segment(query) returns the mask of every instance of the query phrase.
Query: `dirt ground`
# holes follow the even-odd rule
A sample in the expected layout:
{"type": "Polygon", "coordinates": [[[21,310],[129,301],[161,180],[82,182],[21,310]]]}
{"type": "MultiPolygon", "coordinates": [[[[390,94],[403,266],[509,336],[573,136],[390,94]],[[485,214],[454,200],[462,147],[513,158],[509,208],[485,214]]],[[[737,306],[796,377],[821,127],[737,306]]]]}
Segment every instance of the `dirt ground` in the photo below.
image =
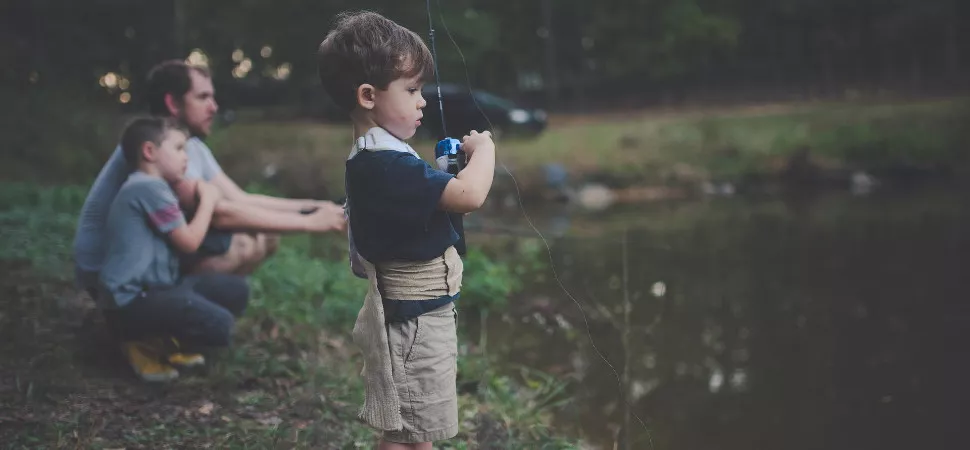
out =
{"type": "Polygon", "coordinates": [[[27,263],[0,262],[0,439],[3,448],[263,448],[272,443],[287,449],[303,445],[313,448],[346,448],[344,443],[354,440],[346,423],[353,423],[353,405],[326,400],[326,395],[296,377],[248,376],[245,370],[227,370],[218,355],[206,365],[216,367],[200,374],[182,374],[178,382],[158,385],[138,381],[106,333],[91,301],[68,283],[45,280],[33,275],[27,263]]]}

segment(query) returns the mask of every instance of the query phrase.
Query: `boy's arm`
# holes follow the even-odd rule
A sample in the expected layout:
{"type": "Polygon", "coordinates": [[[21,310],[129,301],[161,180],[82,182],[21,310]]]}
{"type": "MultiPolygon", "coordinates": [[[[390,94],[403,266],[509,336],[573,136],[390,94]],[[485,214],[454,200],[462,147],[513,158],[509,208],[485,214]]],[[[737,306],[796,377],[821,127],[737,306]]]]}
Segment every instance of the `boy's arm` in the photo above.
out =
{"type": "Polygon", "coordinates": [[[462,149],[470,159],[463,170],[457,174],[455,178],[448,182],[440,198],[439,205],[444,210],[456,213],[466,213],[474,211],[480,208],[486,199],[493,181],[495,161],[495,149],[489,131],[480,134],[472,130],[471,135],[463,137],[462,149]]]}
{"type": "Polygon", "coordinates": [[[200,182],[198,187],[199,193],[199,204],[195,214],[191,222],[174,228],[168,233],[171,243],[182,253],[193,253],[197,251],[203,240],[207,232],[211,222],[216,202],[220,195],[218,189],[208,183],[200,182]]]}

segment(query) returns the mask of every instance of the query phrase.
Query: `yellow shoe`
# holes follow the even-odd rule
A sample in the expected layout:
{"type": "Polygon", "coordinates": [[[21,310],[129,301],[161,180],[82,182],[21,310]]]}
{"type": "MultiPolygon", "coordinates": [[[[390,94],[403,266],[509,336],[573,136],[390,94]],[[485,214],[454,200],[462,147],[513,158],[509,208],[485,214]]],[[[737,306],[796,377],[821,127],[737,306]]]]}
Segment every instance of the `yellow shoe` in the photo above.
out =
{"type": "Polygon", "coordinates": [[[144,341],[134,341],[122,343],[122,350],[136,374],[145,381],[154,382],[163,382],[172,380],[178,377],[178,371],[169,365],[161,363],[161,355],[157,346],[150,342],[144,341]]]}
{"type": "Polygon", "coordinates": [[[168,354],[167,359],[170,364],[181,367],[193,367],[203,365],[205,362],[204,356],[200,354],[184,353],[179,352],[180,346],[179,342],[174,338],[170,338],[176,350],[173,352],[168,354]]]}
{"type": "Polygon", "coordinates": [[[203,365],[205,362],[204,356],[200,354],[173,353],[168,356],[168,362],[174,366],[183,367],[193,367],[203,365]]]}

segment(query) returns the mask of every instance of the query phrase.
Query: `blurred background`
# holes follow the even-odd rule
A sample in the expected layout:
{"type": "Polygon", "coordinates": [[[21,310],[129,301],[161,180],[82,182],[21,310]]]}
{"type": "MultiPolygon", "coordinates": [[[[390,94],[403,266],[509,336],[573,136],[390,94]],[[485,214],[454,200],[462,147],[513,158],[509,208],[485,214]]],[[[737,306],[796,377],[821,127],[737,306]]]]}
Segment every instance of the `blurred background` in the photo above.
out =
{"type": "MultiPolygon", "coordinates": [[[[491,129],[497,134],[499,167],[486,209],[465,219],[471,254],[463,342],[466,427],[453,448],[810,449],[958,448],[970,392],[961,344],[970,337],[966,268],[970,246],[970,100],[970,2],[962,0],[432,0],[448,135],[457,137],[471,129],[491,129]]],[[[5,343],[0,368],[0,436],[19,444],[75,431],[75,441],[91,445],[124,442],[119,426],[99,428],[95,417],[132,409],[129,442],[230,445],[188,430],[232,428],[234,439],[322,448],[366,441],[367,433],[349,424],[356,394],[338,395],[355,371],[334,369],[352,359],[339,338],[355,317],[361,285],[346,275],[344,241],[298,236],[254,278],[256,301],[241,345],[211,383],[160,394],[132,385],[112,399],[150,398],[162,413],[167,432],[150,428],[155,410],[83,406],[89,415],[75,416],[67,392],[91,394],[90,383],[117,384],[120,375],[98,369],[107,357],[65,344],[84,331],[68,280],[73,224],[87,189],[113,149],[126,119],[146,111],[143,93],[146,70],[163,59],[180,58],[212,69],[220,118],[207,142],[229,176],[252,191],[336,200],[343,196],[343,162],[351,145],[349,127],[320,88],[313,56],[338,11],[374,9],[428,38],[428,12],[424,1],[186,0],[5,0],[1,5],[0,234],[7,295],[0,314],[5,343]],[[79,367],[68,388],[53,389],[67,365],[79,367]],[[321,332],[337,344],[321,347],[321,332]]],[[[426,124],[412,145],[430,161],[434,139],[441,136],[434,86],[426,86],[426,124]]]]}

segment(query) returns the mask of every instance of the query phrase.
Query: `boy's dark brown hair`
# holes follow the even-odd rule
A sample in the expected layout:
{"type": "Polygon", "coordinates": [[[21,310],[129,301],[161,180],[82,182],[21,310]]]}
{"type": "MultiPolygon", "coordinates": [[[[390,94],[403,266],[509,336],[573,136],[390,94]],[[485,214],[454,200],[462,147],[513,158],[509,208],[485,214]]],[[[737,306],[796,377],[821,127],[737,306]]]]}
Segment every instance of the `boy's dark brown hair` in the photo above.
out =
{"type": "Polygon", "coordinates": [[[141,151],[144,143],[151,142],[160,146],[168,131],[173,130],[180,131],[188,135],[188,131],[175,117],[150,116],[136,118],[128,124],[122,134],[121,141],[121,147],[123,155],[131,171],[137,169],[142,156],[141,151]]]}
{"type": "Polygon", "coordinates": [[[322,86],[337,106],[349,113],[357,105],[356,96],[357,88],[363,84],[371,84],[380,89],[386,89],[391,82],[397,79],[419,76],[423,81],[431,78],[434,73],[433,58],[427,46],[417,34],[377,13],[364,11],[342,13],[337,16],[334,27],[319,46],[317,56],[318,72],[322,86]]]}
{"type": "Polygon", "coordinates": [[[150,113],[154,115],[168,116],[170,113],[165,103],[165,96],[170,93],[177,101],[181,102],[186,94],[192,87],[191,70],[210,79],[212,74],[206,67],[191,65],[182,60],[174,59],[161,62],[152,68],[149,72],[147,79],[146,97],[150,113]]]}

